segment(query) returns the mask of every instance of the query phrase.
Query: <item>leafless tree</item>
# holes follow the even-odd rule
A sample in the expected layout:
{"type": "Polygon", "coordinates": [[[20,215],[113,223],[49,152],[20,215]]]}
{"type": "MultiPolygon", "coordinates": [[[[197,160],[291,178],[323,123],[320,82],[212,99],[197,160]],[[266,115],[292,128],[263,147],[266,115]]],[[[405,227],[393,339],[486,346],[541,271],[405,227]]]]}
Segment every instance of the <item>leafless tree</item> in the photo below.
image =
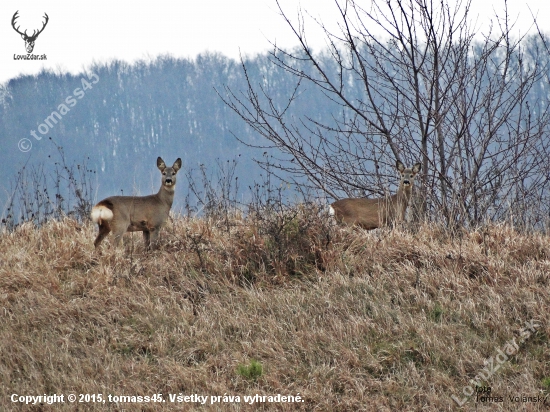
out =
{"type": "Polygon", "coordinates": [[[299,42],[299,48],[292,51],[284,50],[275,45],[270,57],[271,63],[295,76],[296,87],[283,106],[270,93],[269,84],[252,84],[244,62],[242,66],[249,88],[243,92],[227,89],[223,100],[266,140],[264,147],[277,148],[282,155],[271,158],[271,163],[286,176],[323,191],[331,197],[384,195],[389,183],[396,181],[391,170],[396,159],[408,164],[422,161],[421,191],[418,211],[427,219],[443,220],[448,225],[478,224],[486,220],[512,217],[517,222],[539,225],[548,219],[550,143],[548,137],[549,99],[533,99],[532,91],[547,75],[548,54],[540,42],[543,36],[514,38],[505,2],[503,14],[483,37],[477,36],[470,22],[470,0],[451,6],[444,0],[373,0],[366,9],[361,1],[335,0],[339,31],[330,31],[322,21],[311,18],[323,29],[328,47],[322,53],[314,53],[308,43],[305,27],[307,14],[301,11],[295,24],[277,2],[281,14],[299,42]],[[341,109],[332,118],[322,122],[310,117],[292,118],[287,110],[299,96],[304,85],[313,85],[341,109]],[[525,222],[527,205],[533,210],[525,222]]]}

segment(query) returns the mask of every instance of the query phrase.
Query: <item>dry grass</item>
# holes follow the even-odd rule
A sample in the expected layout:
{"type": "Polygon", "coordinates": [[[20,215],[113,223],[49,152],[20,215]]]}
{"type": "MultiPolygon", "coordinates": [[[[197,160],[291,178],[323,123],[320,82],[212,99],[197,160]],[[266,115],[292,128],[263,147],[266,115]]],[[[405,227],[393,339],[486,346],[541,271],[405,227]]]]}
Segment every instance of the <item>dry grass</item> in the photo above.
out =
{"type": "Polygon", "coordinates": [[[439,411],[459,409],[450,396],[462,397],[462,388],[484,368],[484,362],[518,334],[525,321],[536,319],[541,326],[484,385],[492,387],[492,395],[505,398],[502,403],[476,405],[474,398],[467,400],[463,410],[545,410],[543,404],[509,402],[508,395],[547,396],[550,384],[549,312],[550,238],[539,234],[520,234],[503,225],[452,237],[439,228],[423,227],[413,232],[404,230],[366,232],[347,228],[331,227],[299,206],[289,214],[229,222],[176,219],[163,231],[160,250],[144,253],[141,236],[133,235],[122,249],[112,250],[107,240],[99,257],[92,249],[96,230],[91,224],[80,228],[74,221],[51,222],[39,229],[27,224],[0,236],[0,410],[198,410],[439,411]],[[23,395],[90,393],[137,395],[164,394],[165,404],[93,404],[22,407],[10,402],[11,393],[23,395]],[[193,404],[167,402],[169,394],[241,395],[241,403],[200,406],[193,404]],[[304,403],[245,405],[243,395],[277,395],[303,395],[304,403]],[[255,359],[264,367],[261,376],[251,380],[237,372],[255,359]]]}

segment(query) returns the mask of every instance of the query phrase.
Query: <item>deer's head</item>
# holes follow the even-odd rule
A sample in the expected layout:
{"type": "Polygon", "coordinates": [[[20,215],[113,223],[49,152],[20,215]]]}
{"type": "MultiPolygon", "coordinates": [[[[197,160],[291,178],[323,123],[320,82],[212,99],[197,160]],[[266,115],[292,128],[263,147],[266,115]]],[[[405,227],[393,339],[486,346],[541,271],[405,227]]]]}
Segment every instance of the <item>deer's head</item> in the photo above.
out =
{"type": "Polygon", "coordinates": [[[408,189],[412,187],[412,184],[416,175],[421,169],[421,163],[417,163],[411,168],[407,168],[398,160],[396,163],[396,167],[400,173],[401,177],[400,187],[405,187],[403,188],[408,189]]]}
{"type": "Polygon", "coordinates": [[[161,171],[162,175],[162,187],[170,192],[174,192],[176,181],[176,175],[178,171],[182,166],[182,162],[180,158],[176,160],[172,167],[167,167],[165,163],[161,157],[157,157],[157,168],[161,171]]]}
{"type": "Polygon", "coordinates": [[[24,33],[19,30],[20,25],[16,28],[15,24],[18,17],[18,11],[16,11],[12,18],[12,26],[17,33],[19,33],[25,42],[25,47],[28,54],[32,53],[34,46],[36,40],[39,34],[43,31],[47,24],[49,20],[48,14],[44,13],[45,23],[44,21],[42,27],[39,31],[33,30],[33,35],[27,35],[27,29],[24,33]]]}

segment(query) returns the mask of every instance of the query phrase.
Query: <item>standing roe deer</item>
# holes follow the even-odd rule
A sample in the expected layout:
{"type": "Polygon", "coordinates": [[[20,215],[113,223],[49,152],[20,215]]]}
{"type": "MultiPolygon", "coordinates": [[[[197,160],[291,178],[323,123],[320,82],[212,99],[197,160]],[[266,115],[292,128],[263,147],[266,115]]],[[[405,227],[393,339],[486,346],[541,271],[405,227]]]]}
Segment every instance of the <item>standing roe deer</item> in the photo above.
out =
{"type": "Polygon", "coordinates": [[[104,199],[94,206],[91,213],[92,221],[99,224],[99,233],[94,243],[96,249],[103,239],[112,231],[114,236],[114,242],[117,246],[125,232],[142,231],[146,248],[149,249],[151,242],[156,246],[159,230],[168,217],[173,201],[176,182],[176,175],[182,164],[180,157],[176,160],[172,167],[167,167],[161,157],[157,158],[157,166],[162,174],[162,183],[159,191],[156,195],[142,196],[115,196],[104,199]]]}
{"type": "Polygon", "coordinates": [[[405,167],[400,161],[397,161],[396,166],[401,176],[401,180],[397,193],[386,198],[366,199],[368,198],[348,198],[339,200],[330,205],[329,213],[334,216],[338,222],[350,225],[357,225],[367,230],[375,229],[381,226],[390,224],[404,220],[406,209],[411,198],[414,178],[421,168],[421,164],[417,163],[410,169],[405,167]]]}

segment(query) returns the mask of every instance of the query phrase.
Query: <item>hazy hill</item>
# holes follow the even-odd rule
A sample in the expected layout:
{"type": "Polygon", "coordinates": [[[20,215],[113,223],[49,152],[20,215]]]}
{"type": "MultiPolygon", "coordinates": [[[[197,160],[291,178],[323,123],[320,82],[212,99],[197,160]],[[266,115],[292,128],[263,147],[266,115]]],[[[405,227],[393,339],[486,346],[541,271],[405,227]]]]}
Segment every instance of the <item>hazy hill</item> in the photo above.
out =
{"type": "MultiPolygon", "coordinates": [[[[249,194],[249,186],[260,179],[261,169],[255,165],[252,158],[261,158],[263,151],[254,150],[239,142],[258,143],[259,138],[219,97],[229,88],[238,94],[246,90],[245,77],[239,62],[216,54],[205,54],[192,59],[179,59],[167,56],[131,64],[119,61],[93,65],[80,75],[48,72],[15,78],[0,87],[0,141],[3,149],[0,174],[3,178],[0,188],[0,204],[4,205],[12,192],[17,173],[25,164],[28,168],[44,164],[44,174],[52,174],[59,159],[56,147],[49,140],[49,136],[62,148],[68,163],[87,164],[96,174],[93,181],[95,200],[120,192],[147,194],[158,189],[156,158],[161,155],[168,163],[181,156],[186,171],[197,170],[204,164],[208,173],[216,174],[216,163],[238,160],[239,194],[249,194]],[[18,150],[18,142],[23,138],[29,139],[33,146],[27,153],[18,150]]],[[[244,59],[253,83],[267,85],[276,104],[283,104],[294,91],[296,80],[283,70],[273,66],[265,54],[244,59]]],[[[294,117],[306,113],[314,119],[328,118],[335,105],[325,99],[320,91],[302,86],[300,98],[292,108],[294,117]]],[[[181,203],[186,195],[179,192],[176,199],[181,203]]]]}

